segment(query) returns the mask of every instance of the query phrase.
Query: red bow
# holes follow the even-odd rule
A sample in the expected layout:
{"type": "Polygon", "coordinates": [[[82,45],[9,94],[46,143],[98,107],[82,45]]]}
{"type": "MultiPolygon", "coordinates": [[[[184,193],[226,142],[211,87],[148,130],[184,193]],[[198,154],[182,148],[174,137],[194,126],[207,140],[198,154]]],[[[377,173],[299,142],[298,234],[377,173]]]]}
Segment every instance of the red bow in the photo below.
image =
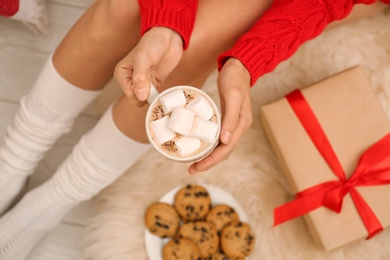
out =
{"type": "Polygon", "coordinates": [[[300,91],[296,90],[288,95],[286,97],[299,120],[316,147],[328,164],[338,179],[322,183],[302,191],[296,195],[296,199],[281,206],[275,209],[274,214],[274,226],[303,215],[320,207],[324,206],[338,213],[342,211],[342,204],[344,196],[349,192],[363,222],[368,232],[370,238],[381,232],[383,228],[380,222],[377,218],[372,210],[357,190],[355,186],[366,186],[390,184],[390,134],[388,134],[363,153],[356,169],[349,179],[347,179],[343,169],[324,132],[312,110],[300,91]]]}

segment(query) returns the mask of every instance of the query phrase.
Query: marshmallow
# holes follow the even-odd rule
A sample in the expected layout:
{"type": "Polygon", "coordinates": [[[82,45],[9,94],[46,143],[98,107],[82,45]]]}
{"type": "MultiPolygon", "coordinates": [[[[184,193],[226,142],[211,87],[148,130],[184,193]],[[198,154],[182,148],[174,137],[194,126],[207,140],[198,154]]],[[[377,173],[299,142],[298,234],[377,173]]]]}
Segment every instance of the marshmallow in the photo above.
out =
{"type": "Polygon", "coordinates": [[[177,134],[168,127],[169,116],[166,116],[151,122],[150,125],[157,143],[160,145],[168,141],[173,139],[176,135],[177,134]]]}
{"type": "Polygon", "coordinates": [[[195,115],[195,113],[182,107],[175,107],[173,110],[168,122],[168,127],[175,132],[181,135],[185,136],[189,136],[193,123],[195,115]]]}
{"type": "Polygon", "coordinates": [[[183,90],[179,89],[168,93],[160,97],[160,102],[162,106],[164,113],[166,114],[170,113],[173,109],[175,107],[184,107],[186,103],[186,98],[184,93],[183,90]]]}
{"type": "Polygon", "coordinates": [[[218,124],[214,122],[204,119],[200,117],[195,117],[192,128],[190,134],[191,137],[195,137],[198,138],[207,143],[211,143],[215,140],[218,130],[218,124]]]}
{"type": "Polygon", "coordinates": [[[177,141],[175,143],[177,150],[180,156],[185,156],[190,154],[194,152],[199,149],[201,145],[201,141],[200,140],[196,138],[183,136],[177,141]]]}
{"type": "Polygon", "coordinates": [[[191,111],[192,111],[198,116],[208,120],[214,115],[214,111],[212,107],[206,98],[202,96],[199,96],[196,98],[187,105],[186,108],[191,111]]]}

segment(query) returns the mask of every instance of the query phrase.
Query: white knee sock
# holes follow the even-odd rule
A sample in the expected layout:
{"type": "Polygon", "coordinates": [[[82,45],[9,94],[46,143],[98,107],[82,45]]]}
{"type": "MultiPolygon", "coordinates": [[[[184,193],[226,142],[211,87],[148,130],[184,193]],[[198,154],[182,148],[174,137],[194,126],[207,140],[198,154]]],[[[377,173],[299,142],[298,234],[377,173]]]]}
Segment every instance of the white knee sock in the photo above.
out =
{"type": "Polygon", "coordinates": [[[114,124],[111,107],[94,128],[84,136],[75,147],[72,153],[59,168],[52,178],[42,185],[26,194],[20,202],[0,219],[0,260],[10,260],[23,259],[30,251],[38,240],[48,231],[57,225],[66,212],[79,202],[89,199],[114,181],[127,169],[136,162],[141,155],[151,146],[136,142],[123,135],[114,124]]]}
{"type": "Polygon", "coordinates": [[[69,132],[73,124],[74,120],[79,114],[101,91],[89,91],[78,88],[69,83],[60,76],[53,66],[51,56],[45,65],[34,86],[28,95],[22,98],[19,110],[10,126],[8,127],[4,142],[0,147],[0,216],[12,204],[24,186],[28,175],[32,174],[38,163],[45,153],[62,134],[69,132]]]}

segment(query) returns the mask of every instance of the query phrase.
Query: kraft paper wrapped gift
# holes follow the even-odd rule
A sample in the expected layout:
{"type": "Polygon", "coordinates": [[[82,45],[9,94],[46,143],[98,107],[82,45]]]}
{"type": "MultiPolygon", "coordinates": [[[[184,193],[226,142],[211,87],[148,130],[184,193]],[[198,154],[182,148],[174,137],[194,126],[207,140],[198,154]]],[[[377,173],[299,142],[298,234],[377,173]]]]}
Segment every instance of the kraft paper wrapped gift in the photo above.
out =
{"type": "MultiPolygon", "coordinates": [[[[331,190],[337,194],[343,193],[342,206],[339,213],[323,206],[324,200],[313,198],[317,195],[305,194],[306,203],[323,203],[303,216],[309,230],[315,241],[327,251],[366,239],[370,236],[368,230],[359,213],[373,213],[367,221],[374,231],[371,236],[377,231],[390,225],[390,171],[385,167],[390,167],[390,158],[389,138],[390,123],[373,91],[369,81],[362,68],[358,66],[342,72],[301,90],[298,94],[303,96],[326,136],[329,143],[347,179],[354,174],[361,156],[369,149],[370,155],[365,156],[360,170],[365,169],[369,171],[373,161],[378,160],[377,165],[372,167],[376,171],[381,173],[369,175],[381,180],[360,179],[357,185],[352,188],[347,185],[340,188],[347,181],[341,181],[312,140],[289,101],[288,96],[265,106],[261,110],[261,119],[266,133],[294,194],[298,193],[310,188],[331,182],[340,189],[331,190]],[[363,198],[356,203],[364,204],[357,207],[351,196],[363,198]]],[[[287,210],[300,211],[304,204],[292,204],[287,210]]],[[[290,221],[289,216],[285,217],[277,208],[275,212],[275,218],[280,217],[285,221],[290,221]]],[[[285,204],[295,203],[301,195],[290,201],[285,204]]],[[[324,141],[319,141],[320,147],[324,141]]],[[[333,198],[333,194],[326,198],[333,198]]]]}

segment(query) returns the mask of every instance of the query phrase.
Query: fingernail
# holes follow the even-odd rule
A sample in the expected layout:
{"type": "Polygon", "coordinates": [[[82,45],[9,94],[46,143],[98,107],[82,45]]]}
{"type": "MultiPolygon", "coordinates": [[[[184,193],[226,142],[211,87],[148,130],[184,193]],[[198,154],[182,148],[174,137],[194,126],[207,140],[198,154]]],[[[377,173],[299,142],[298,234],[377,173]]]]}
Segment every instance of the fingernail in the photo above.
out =
{"type": "Polygon", "coordinates": [[[224,131],[221,137],[222,140],[220,140],[224,143],[228,143],[230,141],[231,137],[231,133],[228,131],[224,131]]]}
{"type": "Polygon", "coordinates": [[[146,95],[146,90],[144,89],[137,89],[136,91],[136,95],[138,99],[142,101],[146,100],[147,96],[146,95]]]}

